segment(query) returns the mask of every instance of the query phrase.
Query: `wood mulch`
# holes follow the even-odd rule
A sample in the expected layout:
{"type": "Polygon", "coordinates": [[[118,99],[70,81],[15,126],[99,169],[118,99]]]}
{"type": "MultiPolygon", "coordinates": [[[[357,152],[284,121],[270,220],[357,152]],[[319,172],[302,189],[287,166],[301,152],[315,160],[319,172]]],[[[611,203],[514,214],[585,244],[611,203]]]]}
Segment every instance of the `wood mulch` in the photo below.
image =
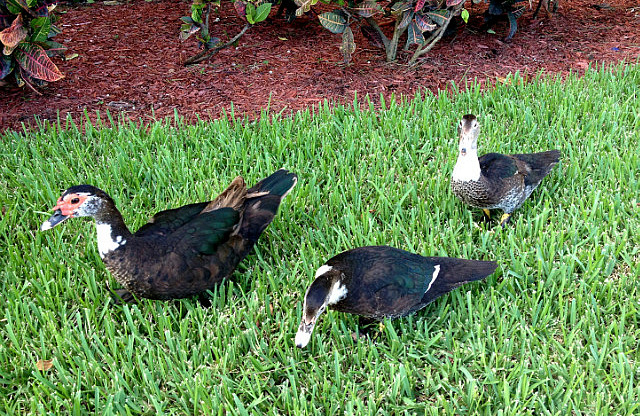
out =
{"type": "MultiPolygon", "coordinates": [[[[637,61],[640,54],[640,6],[636,0],[561,0],[558,12],[551,18],[543,12],[534,20],[530,9],[519,20],[519,30],[510,44],[500,41],[509,32],[506,20],[494,26],[495,34],[479,31],[486,4],[470,6],[471,19],[468,26],[460,24],[455,35],[444,39],[414,67],[406,66],[411,52],[401,52],[397,63],[385,63],[383,51],[372,46],[354,29],[357,49],[349,66],[341,64],[340,38],[320,26],[315,15],[309,14],[289,23],[273,17],[248,31],[234,47],[223,50],[204,64],[184,68],[183,61],[199,51],[192,38],[183,43],[178,40],[179,18],[189,13],[189,0],[134,0],[110,6],[99,1],[91,5],[59,6],[61,34],[55,39],[68,47],[67,56],[78,54],[74,59],[55,61],[67,78],[50,84],[38,95],[28,90],[0,88],[0,131],[9,128],[20,129],[23,123],[32,123],[35,117],[41,120],[53,120],[70,114],[78,120],[86,113],[94,120],[96,112],[122,113],[127,118],[146,122],[177,114],[190,121],[200,118],[216,118],[232,109],[235,116],[257,117],[263,109],[287,115],[299,110],[316,106],[324,101],[347,103],[368,94],[375,103],[381,97],[412,96],[424,87],[434,92],[477,79],[485,85],[502,82],[507,74],[517,71],[531,75],[539,73],[566,74],[570,71],[583,72],[589,65],[637,61]]],[[[225,1],[217,23],[212,24],[212,34],[227,40],[240,30],[243,24],[230,3],[225,1]]]]}

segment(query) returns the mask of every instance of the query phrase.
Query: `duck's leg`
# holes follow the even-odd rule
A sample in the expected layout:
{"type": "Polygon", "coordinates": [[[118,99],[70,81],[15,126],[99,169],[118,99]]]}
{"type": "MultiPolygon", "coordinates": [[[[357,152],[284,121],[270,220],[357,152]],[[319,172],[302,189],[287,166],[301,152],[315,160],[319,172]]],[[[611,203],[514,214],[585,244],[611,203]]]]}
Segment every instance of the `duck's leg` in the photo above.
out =
{"type": "Polygon", "coordinates": [[[206,293],[202,293],[198,295],[198,300],[202,308],[210,308],[212,304],[210,299],[207,295],[206,293]]]}
{"type": "Polygon", "coordinates": [[[504,228],[511,218],[511,214],[509,213],[504,213],[501,218],[501,220],[500,225],[504,228]]]}
{"type": "Polygon", "coordinates": [[[488,227],[488,223],[489,225],[491,221],[491,216],[490,211],[489,209],[482,209],[483,215],[483,222],[486,227],[488,227]]]}
{"type": "Polygon", "coordinates": [[[133,294],[125,289],[114,289],[116,290],[111,290],[112,294],[112,298],[115,304],[133,303],[137,303],[138,301],[133,294]]]}

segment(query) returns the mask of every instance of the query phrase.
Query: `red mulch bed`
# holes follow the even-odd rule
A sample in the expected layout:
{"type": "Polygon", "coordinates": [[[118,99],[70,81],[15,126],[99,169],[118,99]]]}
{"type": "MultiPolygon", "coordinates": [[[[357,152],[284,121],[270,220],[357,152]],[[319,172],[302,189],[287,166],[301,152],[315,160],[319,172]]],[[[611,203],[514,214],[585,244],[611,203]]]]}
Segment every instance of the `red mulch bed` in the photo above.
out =
{"type": "MultiPolygon", "coordinates": [[[[518,71],[532,75],[539,72],[565,74],[571,71],[583,72],[590,63],[636,62],[640,54],[640,7],[636,0],[561,0],[558,12],[550,19],[543,10],[535,20],[530,9],[519,20],[519,29],[511,43],[500,42],[509,30],[507,21],[495,25],[496,36],[479,30],[486,4],[471,6],[469,27],[460,24],[454,37],[445,38],[413,68],[406,66],[410,53],[401,51],[397,64],[386,64],[382,50],[373,47],[354,29],[357,47],[350,66],[342,66],[339,49],[340,37],[324,30],[313,15],[304,16],[289,24],[280,18],[262,23],[247,32],[234,47],[223,50],[204,64],[184,68],[183,61],[199,51],[192,38],[183,43],[178,40],[179,17],[188,14],[190,2],[170,0],[135,0],[118,5],[59,6],[61,34],[55,39],[68,47],[67,55],[78,54],[77,58],[55,62],[67,77],[46,87],[39,96],[28,90],[0,89],[0,131],[33,122],[34,118],[54,120],[69,113],[78,119],[85,111],[91,115],[124,112],[126,117],[147,122],[177,113],[190,121],[196,118],[216,118],[232,108],[236,116],[257,117],[264,108],[285,114],[318,105],[324,100],[346,103],[369,94],[375,102],[382,96],[412,95],[424,87],[434,92],[476,78],[485,83],[499,82],[506,74],[518,71]]],[[[213,34],[227,40],[244,26],[230,4],[224,1],[220,22],[211,25],[213,34]]]]}

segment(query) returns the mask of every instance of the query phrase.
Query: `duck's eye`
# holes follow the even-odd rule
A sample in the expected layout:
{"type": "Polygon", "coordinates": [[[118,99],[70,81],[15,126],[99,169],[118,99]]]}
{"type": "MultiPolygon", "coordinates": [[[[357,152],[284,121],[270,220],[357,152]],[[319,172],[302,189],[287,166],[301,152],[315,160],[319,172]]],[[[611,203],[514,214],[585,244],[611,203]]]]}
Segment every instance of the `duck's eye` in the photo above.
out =
{"type": "Polygon", "coordinates": [[[77,204],[80,200],[80,199],[76,197],[77,198],[73,198],[71,201],[72,204],[77,204]]]}

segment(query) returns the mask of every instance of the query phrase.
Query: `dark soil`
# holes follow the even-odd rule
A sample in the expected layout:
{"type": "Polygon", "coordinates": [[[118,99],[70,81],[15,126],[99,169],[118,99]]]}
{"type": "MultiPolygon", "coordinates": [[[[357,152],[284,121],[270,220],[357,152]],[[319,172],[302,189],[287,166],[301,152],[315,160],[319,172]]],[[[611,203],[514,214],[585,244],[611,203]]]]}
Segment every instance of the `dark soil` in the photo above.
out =
{"type": "MultiPolygon", "coordinates": [[[[170,0],[135,0],[115,5],[95,4],[57,7],[61,18],[58,24],[64,32],[55,39],[68,47],[67,56],[79,55],[73,59],[55,62],[67,77],[44,88],[41,95],[22,89],[0,89],[0,131],[34,122],[34,118],[53,120],[70,114],[77,119],[85,112],[95,119],[95,112],[123,113],[125,117],[145,122],[177,114],[190,121],[196,118],[218,118],[223,110],[254,119],[264,109],[285,114],[318,105],[324,100],[346,103],[369,94],[375,102],[382,95],[388,99],[392,94],[410,96],[424,87],[434,92],[476,78],[485,85],[503,81],[505,76],[516,71],[531,75],[539,73],[565,74],[571,71],[583,72],[589,65],[637,61],[640,54],[640,6],[636,0],[561,0],[558,12],[550,18],[543,10],[535,20],[530,9],[519,20],[519,30],[510,43],[501,42],[508,31],[508,22],[497,23],[493,35],[480,30],[486,4],[471,6],[469,25],[460,24],[454,36],[445,38],[414,67],[406,66],[411,52],[401,52],[397,63],[387,64],[382,51],[372,46],[355,30],[356,49],[351,65],[343,66],[339,49],[340,38],[321,27],[313,14],[301,17],[290,24],[273,17],[248,31],[234,47],[223,50],[203,64],[185,68],[183,61],[198,52],[195,40],[178,41],[179,17],[189,14],[190,2],[170,0]]],[[[211,25],[213,34],[226,40],[238,32],[244,24],[226,0],[218,22],[211,25]]]]}

